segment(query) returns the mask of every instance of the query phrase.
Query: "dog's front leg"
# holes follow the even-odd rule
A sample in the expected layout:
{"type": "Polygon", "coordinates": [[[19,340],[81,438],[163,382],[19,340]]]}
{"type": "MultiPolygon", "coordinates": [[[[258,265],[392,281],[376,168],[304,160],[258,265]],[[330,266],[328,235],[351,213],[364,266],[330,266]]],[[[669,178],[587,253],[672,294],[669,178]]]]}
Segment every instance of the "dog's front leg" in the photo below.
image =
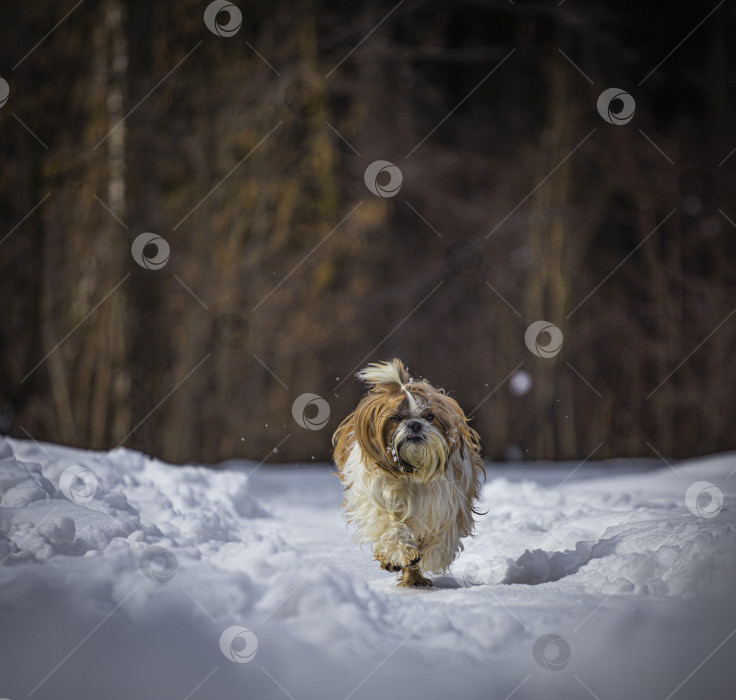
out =
{"type": "Polygon", "coordinates": [[[373,553],[383,569],[393,572],[402,572],[397,584],[402,587],[425,586],[431,585],[431,581],[422,575],[417,565],[422,557],[421,544],[410,529],[399,521],[387,519],[380,540],[374,544],[373,553]]]}
{"type": "Polygon", "coordinates": [[[421,559],[420,544],[411,530],[402,522],[385,515],[380,517],[376,530],[380,533],[374,542],[373,549],[374,556],[379,562],[382,568],[388,571],[396,572],[406,568],[415,566],[421,559]]]}

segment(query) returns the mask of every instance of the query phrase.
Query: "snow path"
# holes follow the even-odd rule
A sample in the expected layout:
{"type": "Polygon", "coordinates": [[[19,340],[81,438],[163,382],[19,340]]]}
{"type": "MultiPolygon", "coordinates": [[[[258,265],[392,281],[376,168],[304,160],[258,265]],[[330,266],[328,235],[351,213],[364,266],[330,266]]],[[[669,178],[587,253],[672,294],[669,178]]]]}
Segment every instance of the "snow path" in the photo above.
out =
{"type": "Polygon", "coordinates": [[[736,651],[736,454],[725,454],[653,469],[650,461],[617,461],[607,469],[589,463],[490,468],[484,494],[486,514],[450,573],[435,577],[433,589],[396,589],[393,576],[379,570],[369,551],[354,545],[338,509],[342,488],[328,466],[281,467],[229,462],[223,470],[172,467],[125,448],[102,454],[0,437],[0,696],[10,698],[272,698],[293,700],[463,696],[483,699],[574,698],[733,698],[733,656],[736,651]],[[252,631],[231,638],[221,636],[234,625],[252,631]],[[83,467],[87,485],[69,478],[83,467]]]}

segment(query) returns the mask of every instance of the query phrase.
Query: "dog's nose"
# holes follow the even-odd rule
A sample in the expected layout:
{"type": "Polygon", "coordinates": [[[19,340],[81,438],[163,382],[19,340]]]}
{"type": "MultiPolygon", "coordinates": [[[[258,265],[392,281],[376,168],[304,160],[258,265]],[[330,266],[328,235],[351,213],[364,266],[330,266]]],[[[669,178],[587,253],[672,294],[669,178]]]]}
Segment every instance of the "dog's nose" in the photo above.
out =
{"type": "Polygon", "coordinates": [[[418,435],[422,430],[422,424],[418,421],[414,420],[407,423],[407,428],[412,435],[418,435]]]}

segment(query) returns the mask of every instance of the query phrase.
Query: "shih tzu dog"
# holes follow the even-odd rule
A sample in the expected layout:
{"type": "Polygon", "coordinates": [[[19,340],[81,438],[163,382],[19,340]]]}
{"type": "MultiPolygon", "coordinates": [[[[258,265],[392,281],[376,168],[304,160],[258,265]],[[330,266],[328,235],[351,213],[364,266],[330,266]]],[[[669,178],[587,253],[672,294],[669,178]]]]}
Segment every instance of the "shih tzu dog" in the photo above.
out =
{"type": "Polygon", "coordinates": [[[463,548],[461,539],[473,531],[481,479],[484,475],[478,433],[468,426],[467,418],[456,401],[424,380],[413,380],[400,360],[395,359],[390,362],[370,364],[356,375],[371,387],[356,408],[340,425],[333,436],[334,457],[345,492],[345,518],[358,526],[354,538],[361,543],[371,543],[374,555],[384,570],[401,573],[398,586],[426,586],[432,583],[422,573],[445,571],[463,548]]]}

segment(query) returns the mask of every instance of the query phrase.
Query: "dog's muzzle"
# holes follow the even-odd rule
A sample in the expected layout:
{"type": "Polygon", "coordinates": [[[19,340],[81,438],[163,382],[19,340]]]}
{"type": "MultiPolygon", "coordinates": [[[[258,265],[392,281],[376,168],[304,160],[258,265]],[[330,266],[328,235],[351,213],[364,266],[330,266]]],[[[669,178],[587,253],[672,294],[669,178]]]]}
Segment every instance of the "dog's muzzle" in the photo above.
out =
{"type": "Polygon", "coordinates": [[[406,463],[400,456],[394,444],[392,444],[387,447],[387,451],[389,455],[395,464],[397,469],[402,472],[407,473],[412,473],[417,470],[411,465],[406,463]]]}

